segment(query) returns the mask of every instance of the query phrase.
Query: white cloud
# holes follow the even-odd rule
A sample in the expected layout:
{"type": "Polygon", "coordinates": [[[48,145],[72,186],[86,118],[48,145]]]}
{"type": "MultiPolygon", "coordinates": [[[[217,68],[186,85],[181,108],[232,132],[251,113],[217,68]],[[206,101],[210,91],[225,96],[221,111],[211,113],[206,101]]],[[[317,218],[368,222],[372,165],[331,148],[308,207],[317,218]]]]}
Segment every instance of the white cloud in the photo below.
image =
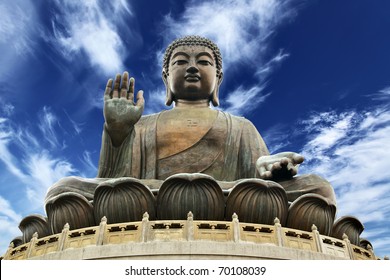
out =
{"type": "MultiPolygon", "coordinates": [[[[313,173],[318,174],[330,181],[336,192],[338,212],[338,217],[349,215],[355,216],[365,224],[377,226],[381,224],[389,230],[388,226],[390,213],[390,175],[389,171],[390,145],[390,113],[384,106],[364,112],[350,111],[340,113],[328,112],[316,114],[303,123],[305,131],[309,135],[309,139],[300,152],[305,156],[306,160],[301,167],[300,173],[313,173]]],[[[383,243],[379,237],[370,240],[381,253],[387,248],[380,247],[388,242],[383,243]]]]}
{"type": "Polygon", "coordinates": [[[224,110],[234,115],[241,115],[245,112],[242,111],[248,112],[251,111],[257,107],[261,103],[265,101],[270,94],[263,94],[264,87],[254,85],[256,86],[246,89],[241,86],[236,89],[232,92],[228,94],[227,98],[225,99],[225,103],[227,103],[227,107],[224,110]]]}
{"type": "Polygon", "coordinates": [[[58,120],[56,116],[52,111],[50,108],[45,106],[39,114],[39,121],[38,126],[42,133],[45,137],[45,140],[49,142],[49,143],[52,148],[57,147],[59,146],[59,142],[57,138],[57,135],[55,130],[55,126],[58,125],[58,120]]]}
{"type": "Polygon", "coordinates": [[[0,97],[0,115],[7,117],[9,117],[13,114],[15,107],[11,104],[3,100],[4,99],[0,97]]]}
{"type": "Polygon", "coordinates": [[[167,108],[165,104],[166,95],[166,91],[164,86],[162,85],[153,90],[148,92],[148,97],[145,101],[144,115],[145,114],[150,114],[164,110],[167,108]]]}
{"type": "Polygon", "coordinates": [[[369,95],[373,100],[378,101],[388,101],[390,98],[390,86],[388,87],[386,87],[380,90],[376,93],[369,95]]]}
{"type": "MultiPolygon", "coordinates": [[[[121,0],[105,2],[101,2],[93,0],[85,1],[70,1],[56,0],[56,3],[62,13],[57,15],[52,21],[55,42],[57,43],[63,56],[72,60],[76,58],[75,54],[85,52],[93,66],[97,66],[103,74],[110,74],[123,71],[123,60],[127,53],[119,30],[117,25],[124,25],[124,15],[132,15],[130,8],[127,2],[121,0]]],[[[131,37],[131,34],[126,35],[131,37]]]]}
{"type": "Polygon", "coordinates": [[[31,210],[40,209],[47,189],[60,178],[75,174],[75,170],[72,164],[67,160],[61,157],[57,157],[53,155],[63,150],[63,146],[58,145],[57,136],[59,132],[56,129],[57,117],[51,112],[50,108],[44,107],[40,115],[40,121],[36,125],[40,129],[41,135],[31,133],[34,127],[24,126],[23,128],[18,125],[13,125],[9,119],[3,118],[0,121],[0,159],[9,172],[14,175],[20,185],[25,192],[20,194],[20,199],[27,198],[30,202],[29,206],[31,210]],[[49,143],[50,151],[46,148],[49,143]]]}
{"type": "Polygon", "coordinates": [[[27,173],[29,177],[29,182],[25,182],[27,189],[27,195],[28,199],[32,202],[35,207],[40,207],[42,206],[47,189],[57,181],[62,178],[74,173],[75,171],[71,163],[63,159],[55,158],[46,150],[44,150],[39,153],[29,154],[27,159],[24,163],[27,173]]]}
{"type": "Polygon", "coordinates": [[[12,207],[10,202],[1,196],[0,197],[0,234],[2,237],[0,240],[0,248],[2,248],[0,255],[2,255],[8,247],[11,240],[16,237],[21,235],[20,229],[19,231],[18,225],[23,217],[19,214],[15,212],[15,211],[12,207]]]}
{"type": "Polygon", "coordinates": [[[1,117],[0,122],[0,159],[6,167],[12,174],[18,178],[23,180],[27,178],[26,177],[25,175],[22,171],[17,165],[17,160],[10,150],[9,147],[12,142],[13,138],[13,134],[12,129],[9,124],[7,119],[1,117]]]}
{"type": "MultiPolygon", "coordinates": [[[[220,47],[223,57],[225,75],[235,71],[242,67],[253,69],[255,84],[237,85],[233,91],[221,94],[224,98],[221,103],[227,102],[226,110],[239,115],[246,113],[256,108],[269,94],[264,93],[267,78],[274,70],[288,55],[281,50],[270,59],[269,54],[274,52],[271,47],[270,40],[277,27],[287,19],[295,16],[295,9],[290,5],[294,0],[252,0],[240,1],[236,0],[222,1],[190,1],[186,3],[185,12],[178,18],[174,18],[170,15],[166,15],[164,23],[165,28],[163,32],[165,44],[178,37],[189,35],[199,35],[207,37],[214,41],[220,47]]],[[[161,50],[158,50],[157,57],[161,57],[161,50]]]]}
{"type": "Polygon", "coordinates": [[[34,56],[35,47],[37,46],[35,38],[38,24],[37,15],[35,8],[30,1],[14,0],[16,1],[2,1],[0,4],[0,48],[1,57],[0,78],[0,82],[5,82],[16,73],[17,69],[22,66],[28,56],[29,57],[34,56]]]}
{"type": "MultiPolygon", "coordinates": [[[[13,124],[11,120],[7,118],[0,118],[0,164],[6,168],[0,169],[2,180],[2,184],[0,190],[4,195],[0,197],[0,234],[2,237],[0,243],[1,255],[6,249],[10,241],[15,237],[22,234],[17,227],[23,217],[13,209],[14,205],[18,205],[19,211],[29,214],[34,213],[39,213],[43,214],[43,202],[47,189],[55,182],[61,178],[75,174],[74,166],[65,159],[54,155],[61,147],[54,145],[50,150],[50,154],[47,148],[49,142],[54,140],[43,141],[46,133],[50,132],[54,134],[48,138],[58,135],[55,124],[56,117],[51,113],[43,117],[41,116],[50,127],[51,131],[38,129],[27,125],[23,126],[13,124]],[[41,132],[34,135],[31,130],[41,132]]],[[[50,111],[48,107],[42,113],[50,111]]],[[[38,123],[35,126],[43,125],[38,123]]]]}
{"type": "MultiPolygon", "coordinates": [[[[98,169],[91,157],[91,152],[87,151],[84,151],[82,156],[81,161],[85,166],[88,171],[89,174],[97,174],[97,171],[98,169]]],[[[91,176],[87,176],[83,174],[80,176],[85,177],[89,177],[91,176]]]]}
{"type": "Polygon", "coordinates": [[[199,35],[208,37],[216,42],[222,51],[225,57],[224,63],[227,65],[244,59],[252,61],[260,53],[266,51],[267,47],[261,44],[266,42],[270,35],[283,20],[291,15],[292,10],[286,9],[291,1],[265,0],[251,0],[243,1],[231,0],[229,1],[205,1],[200,3],[197,1],[189,1],[184,12],[180,18],[174,20],[169,14],[165,19],[165,24],[167,28],[167,33],[165,33],[167,40],[171,40],[177,37],[187,35],[199,35]]]}

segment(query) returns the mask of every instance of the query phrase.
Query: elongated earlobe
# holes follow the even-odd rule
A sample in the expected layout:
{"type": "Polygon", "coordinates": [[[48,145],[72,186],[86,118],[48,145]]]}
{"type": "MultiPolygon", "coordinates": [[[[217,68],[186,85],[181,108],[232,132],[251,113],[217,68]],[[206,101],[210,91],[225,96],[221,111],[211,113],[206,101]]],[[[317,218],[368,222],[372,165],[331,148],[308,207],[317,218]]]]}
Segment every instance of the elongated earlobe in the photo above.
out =
{"type": "Polygon", "coordinates": [[[223,78],[223,73],[221,72],[218,78],[218,82],[213,92],[212,93],[211,100],[212,104],[214,107],[218,107],[219,105],[219,88],[222,82],[223,78]]]}
{"type": "Polygon", "coordinates": [[[171,105],[173,101],[173,97],[168,80],[168,75],[164,70],[162,73],[162,78],[164,82],[166,89],[166,99],[165,103],[168,107],[169,106],[171,105]]]}

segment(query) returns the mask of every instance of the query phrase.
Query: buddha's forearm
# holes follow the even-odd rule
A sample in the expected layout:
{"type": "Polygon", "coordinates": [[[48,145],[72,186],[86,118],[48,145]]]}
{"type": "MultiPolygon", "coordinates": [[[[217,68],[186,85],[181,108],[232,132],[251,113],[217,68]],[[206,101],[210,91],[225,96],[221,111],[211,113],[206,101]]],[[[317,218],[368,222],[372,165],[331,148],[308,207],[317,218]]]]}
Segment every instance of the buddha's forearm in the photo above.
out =
{"type": "Polygon", "coordinates": [[[125,127],[121,125],[112,125],[112,123],[109,127],[106,122],[105,126],[107,131],[111,139],[112,144],[114,147],[118,147],[122,145],[123,141],[126,139],[133,129],[133,127],[125,127]]]}

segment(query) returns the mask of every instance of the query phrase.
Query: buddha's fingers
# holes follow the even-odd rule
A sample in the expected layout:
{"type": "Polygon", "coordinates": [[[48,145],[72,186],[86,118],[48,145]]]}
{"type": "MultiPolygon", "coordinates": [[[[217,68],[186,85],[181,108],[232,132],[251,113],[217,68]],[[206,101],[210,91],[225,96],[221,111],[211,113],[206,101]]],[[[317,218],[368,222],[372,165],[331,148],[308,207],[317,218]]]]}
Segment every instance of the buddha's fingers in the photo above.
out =
{"type": "Polygon", "coordinates": [[[144,107],[144,103],[145,101],[143,95],[144,92],[141,89],[139,92],[138,90],[137,97],[137,101],[135,105],[136,105],[136,107],[143,109],[144,107]]]}
{"type": "Polygon", "coordinates": [[[280,159],[280,165],[283,166],[287,166],[290,162],[290,160],[286,157],[284,157],[280,159]]]}
{"type": "Polygon", "coordinates": [[[289,163],[287,166],[287,169],[291,175],[291,176],[295,176],[297,173],[297,169],[294,165],[293,163],[289,163]]]}
{"type": "Polygon", "coordinates": [[[292,159],[294,164],[300,164],[304,161],[304,157],[303,156],[299,154],[295,154],[292,159]]]}
{"type": "Polygon", "coordinates": [[[283,165],[282,161],[278,162],[273,163],[272,168],[273,172],[275,170],[281,170],[283,166],[283,165]]]}
{"type": "Polygon", "coordinates": [[[122,78],[122,82],[120,90],[120,98],[127,98],[128,87],[129,83],[129,75],[127,71],[126,70],[123,74],[122,78]]]}
{"type": "Polygon", "coordinates": [[[109,79],[107,83],[106,88],[104,94],[104,100],[107,100],[112,98],[112,90],[113,80],[111,79],[109,79]]]}
{"type": "Polygon", "coordinates": [[[129,83],[129,90],[128,88],[127,98],[133,102],[134,98],[134,93],[135,83],[135,79],[132,77],[131,76],[129,83]]]}
{"type": "Polygon", "coordinates": [[[272,179],[273,176],[271,171],[266,171],[267,172],[264,172],[262,177],[264,178],[262,179],[268,180],[272,179]]]}
{"type": "Polygon", "coordinates": [[[121,79],[121,75],[119,74],[117,74],[115,78],[114,87],[113,91],[112,98],[118,98],[119,96],[119,91],[121,79]]]}

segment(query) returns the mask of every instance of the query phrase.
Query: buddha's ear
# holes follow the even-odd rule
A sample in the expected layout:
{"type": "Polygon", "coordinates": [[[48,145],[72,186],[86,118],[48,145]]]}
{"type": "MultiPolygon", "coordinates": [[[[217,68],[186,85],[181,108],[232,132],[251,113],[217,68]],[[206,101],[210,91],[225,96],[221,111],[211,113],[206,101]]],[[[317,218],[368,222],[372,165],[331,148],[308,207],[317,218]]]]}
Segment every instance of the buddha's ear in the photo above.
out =
{"type": "Polygon", "coordinates": [[[168,74],[164,69],[162,73],[162,78],[164,82],[166,89],[166,99],[165,103],[168,107],[169,106],[171,105],[173,101],[173,97],[172,92],[171,92],[169,83],[168,74]]]}
{"type": "Polygon", "coordinates": [[[212,93],[211,101],[214,107],[218,107],[219,105],[219,88],[222,82],[223,78],[223,73],[221,72],[218,76],[217,78],[218,80],[215,88],[213,92],[212,93]]]}

